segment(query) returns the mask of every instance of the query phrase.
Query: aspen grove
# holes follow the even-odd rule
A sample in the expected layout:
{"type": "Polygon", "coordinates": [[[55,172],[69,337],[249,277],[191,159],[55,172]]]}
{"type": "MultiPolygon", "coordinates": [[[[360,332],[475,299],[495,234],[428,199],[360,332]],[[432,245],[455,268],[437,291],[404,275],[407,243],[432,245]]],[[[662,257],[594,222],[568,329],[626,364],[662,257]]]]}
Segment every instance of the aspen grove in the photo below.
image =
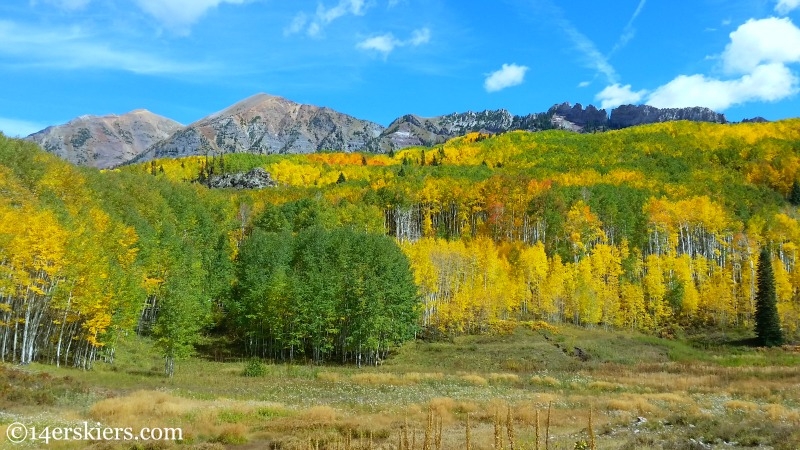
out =
{"type": "Polygon", "coordinates": [[[304,155],[211,155],[162,160],[105,171],[73,167],[23,141],[0,138],[0,360],[24,363],[39,361],[89,368],[98,358],[113,362],[116,339],[135,333],[151,337],[164,356],[168,374],[175,361],[192,353],[203,336],[228,336],[240,354],[280,359],[334,360],[373,363],[416,332],[443,334],[503,332],[518,324],[534,321],[635,329],[668,337],[687,329],[753,328],[760,252],[765,248],[772,261],[780,324],[787,341],[800,338],[800,270],[797,263],[800,212],[790,199],[800,180],[800,120],[726,125],[672,122],[590,135],[563,131],[513,132],[492,136],[475,133],[433,147],[404,149],[387,155],[328,153],[304,155]],[[210,189],[195,181],[211,172],[240,172],[263,166],[280,186],[261,190],[210,189]]]}

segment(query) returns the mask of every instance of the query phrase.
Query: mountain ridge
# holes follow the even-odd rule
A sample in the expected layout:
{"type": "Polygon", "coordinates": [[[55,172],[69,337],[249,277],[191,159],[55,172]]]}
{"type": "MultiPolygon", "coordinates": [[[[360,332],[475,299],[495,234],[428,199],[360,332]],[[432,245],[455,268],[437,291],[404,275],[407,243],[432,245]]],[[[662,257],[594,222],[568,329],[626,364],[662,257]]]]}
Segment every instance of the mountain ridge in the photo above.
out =
{"type": "Polygon", "coordinates": [[[184,126],[178,122],[153,113],[145,109],[137,109],[121,115],[111,114],[101,116],[91,115],[82,115],[62,125],[51,126],[30,135],[26,139],[37,143],[45,150],[77,165],[105,168],[123,164],[135,158],[155,143],[167,137],[184,126]]]}
{"type": "Polygon", "coordinates": [[[303,104],[275,95],[257,93],[185,126],[140,108],[120,116],[81,116],[63,125],[52,126],[25,138],[38,143],[42,148],[75,164],[106,168],[160,158],[236,153],[283,154],[311,153],[328,150],[347,152],[389,153],[413,146],[433,146],[470,132],[499,133],[516,130],[535,131],[562,129],[578,132],[602,131],[671,120],[685,120],[720,123],[728,123],[724,115],[702,107],[661,109],[646,105],[624,105],[608,111],[589,105],[557,103],[545,112],[515,116],[505,109],[459,112],[431,117],[408,114],[399,117],[386,126],[342,113],[328,107],[303,104]],[[108,120],[132,119],[141,116],[148,117],[119,131],[116,138],[103,139],[99,134],[110,136],[108,120]],[[134,129],[141,132],[136,146],[131,143],[134,129]]]}

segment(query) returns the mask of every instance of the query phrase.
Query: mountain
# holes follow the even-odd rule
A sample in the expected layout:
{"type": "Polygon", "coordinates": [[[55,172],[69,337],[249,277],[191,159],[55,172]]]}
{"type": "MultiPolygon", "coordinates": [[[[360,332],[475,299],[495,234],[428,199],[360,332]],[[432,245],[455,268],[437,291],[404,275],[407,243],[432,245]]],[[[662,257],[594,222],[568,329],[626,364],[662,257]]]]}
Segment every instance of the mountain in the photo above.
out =
{"type": "Polygon", "coordinates": [[[548,115],[556,128],[569,129],[573,131],[587,131],[607,128],[608,114],[605,109],[599,110],[591,104],[584,109],[580,103],[576,103],[573,107],[570,103],[566,102],[559,105],[555,105],[548,110],[548,115]]]}
{"type": "Polygon", "coordinates": [[[707,122],[724,124],[728,122],[723,114],[717,113],[708,108],[702,107],[676,108],[667,108],[661,109],[647,105],[624,105],[612,110],[609,122],[609,127],[613,129],[620,129],[638,125],[662,122],[684,120],[700,122],[707,122]]]}
{"type": "Polygon", "coordinates": [[[246,153],[264,154],[283,153],[310,153],[330,149],[348,152],[376,150],[377,140],[384,128],[380,125],[337,112],[329,108],[299,104],[280,97],[263,94],[256,94],[224,110],[193,123],[150,147],[147,152],[137,157],[134,161],[145,161],[150,159],[201,154],[246,153]]]}
{"type": "Polygon", "coordinates": [[[82,116],[62,125],[52,126],[29,136],[25,139],[35,142],[47,151],[75,164],[103,168],[112,167],[132,160],[158,141],[163,140],[182,127],[180,123],[144,110],[137,110],[121,115],[93,116],[82,116]]]}
{"type": "Polygon", "coordinates": [[[546,112],[517,116],[504,109],[450,114],[426,118],[410,114],[399,117],[386,127],[323,107],[299,104],[283,98],[261,93],[248,98],[185,127],[171,120],[140,110],[120,116],[83,116],[64,125],[49,128],[28,137],[48,151],[76,164],[103,168],[161,158],[171,158],[193,155],[237,153],[274,154],[302,154],[328,150],[336,151],[385,153],[413,146],[432,146],[473,131],[496,134],[514,130],[539,131],[549,129],[564,129],[577,132],[588,132],[622,128],[651,123],[679,120],[726,123],[725,116],[702,107],[661,109],[645,105],[626,105],[613,109],[610,114],[604,109],[567,103],[556,104],[546,112]]]}
{"type": "Polygon", "coordinates": [[[442,143],[451,138],[475,131],[495,133],[503,132],[512,129],[515,117],[504,109],[491,111],[456,113],[430,118],[425,118],[415,115],[405,115],[393,121],[380,137],[382,147],[397,150],[411,146],[429,146],[442,143]]]}

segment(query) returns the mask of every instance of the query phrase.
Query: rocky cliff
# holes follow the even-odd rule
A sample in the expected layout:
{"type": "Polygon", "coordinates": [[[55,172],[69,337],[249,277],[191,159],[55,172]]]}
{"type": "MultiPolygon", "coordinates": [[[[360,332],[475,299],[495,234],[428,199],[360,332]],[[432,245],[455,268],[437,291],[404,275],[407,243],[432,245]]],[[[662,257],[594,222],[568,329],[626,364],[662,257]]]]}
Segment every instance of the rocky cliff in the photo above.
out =
{"type": "Polygon", "coordinates": [[[211,176],[207,183],[210,188],[225,188],[248,189],[261,189],[269,187],[275,187],[277,184],[272,178],[270,173],[259,167],[257,167],[245,173],[231,173],[218,176],[211,176]]]}
{"type": "Polygon", "coordinates": [[[552,122],[559,128],[566,128],[575,131],[586,131],[601,130],[606,128],[608,123],[608,114],[605,109],[599,110],[591,104],[584,109],[580,103],[576,103],[573,107],[568,103],[561,103],[563,104],[553,106],[548,111],[548,115],[556,119],[552,122]],[[565,122],[569,122],[568,126],[565,122]]]}
{"type": "Polygon", "coordinates": [[[624,105],[612,110],[609,122],[609,127],[613,129],[625,128],[638,125],[670,121],[685,120],[701,122],[727,123],[725,116],[708,108],[701,107],[679,108],[667,108],[661,109],[646,105],[624,105]]]}
{"type": "Polygon", "coordinates": [[[259,93],[224,110],[193,123],[154,145],[135,161],[144,161],[155,158],[172,157],[200,154],[251,153],[259,154],[290,153],[310,153],[328,149],[348,152],[377,150],[377,140],[384,128],[372,122],[357,119],[328,108],[300,104],[278,97],[259,93]]]}
{"type": "Polygon", "coordinates": [[[144,110],[137,110],[123,115],[91,116],[82,116],[62,125],[49,127],[25,138],[37,143],[47,151],[78,165],[106,168],[115,166],[134,159],[155,143],[163,140],[183,126],[177,122],[144,110]]]}

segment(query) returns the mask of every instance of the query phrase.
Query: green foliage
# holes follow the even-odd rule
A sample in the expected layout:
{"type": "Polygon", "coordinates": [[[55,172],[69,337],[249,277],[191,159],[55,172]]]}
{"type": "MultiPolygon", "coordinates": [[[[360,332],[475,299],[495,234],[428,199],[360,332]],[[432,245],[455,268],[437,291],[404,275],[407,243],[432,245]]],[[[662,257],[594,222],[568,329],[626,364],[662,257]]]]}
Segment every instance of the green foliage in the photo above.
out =
{"type": "Polygon", "coordinates": [[[241,374],[246,377],[262,377],[266,375],[267,371],[265,364],[261,360],[256,358],[251,358],[248,362],[241,374]]]}
{"type": "Polygon", "coordinates": [[[253,355],[292,359],[301,355],[319,361],[335,357],[345,360],[361,357],[372,361],[384,356],[390,348],[413,336],[416,319],[416,291],[407,260],[398,247],[389,238],[345,228],[337,228],[330,231],[314,226],[302,230],[297,234],[267,232],[257,229],[243,242],[237,262],[237,284],[229,306],[231,319],[248,352],[253,355]]]}
{"type": "Polygon", "coordinates": [[[800,184],[796,179],[792,184],[791,190],[788,199],[789,203],[795,206],[800,206],[800,184]]]}
{"type": "Polygon", "coordinates": [[[756,298],[755,315],[755,331],[759,345],[769,347],[778,346],[783,344],[783,338],[780,321],[777,309],[777,296],[775,286],[775,281],[771,258],[771,253],[767,247],[764,247],[760,253],[759,262],[757,284],[758,282],[758,293],[756,298]]]}

